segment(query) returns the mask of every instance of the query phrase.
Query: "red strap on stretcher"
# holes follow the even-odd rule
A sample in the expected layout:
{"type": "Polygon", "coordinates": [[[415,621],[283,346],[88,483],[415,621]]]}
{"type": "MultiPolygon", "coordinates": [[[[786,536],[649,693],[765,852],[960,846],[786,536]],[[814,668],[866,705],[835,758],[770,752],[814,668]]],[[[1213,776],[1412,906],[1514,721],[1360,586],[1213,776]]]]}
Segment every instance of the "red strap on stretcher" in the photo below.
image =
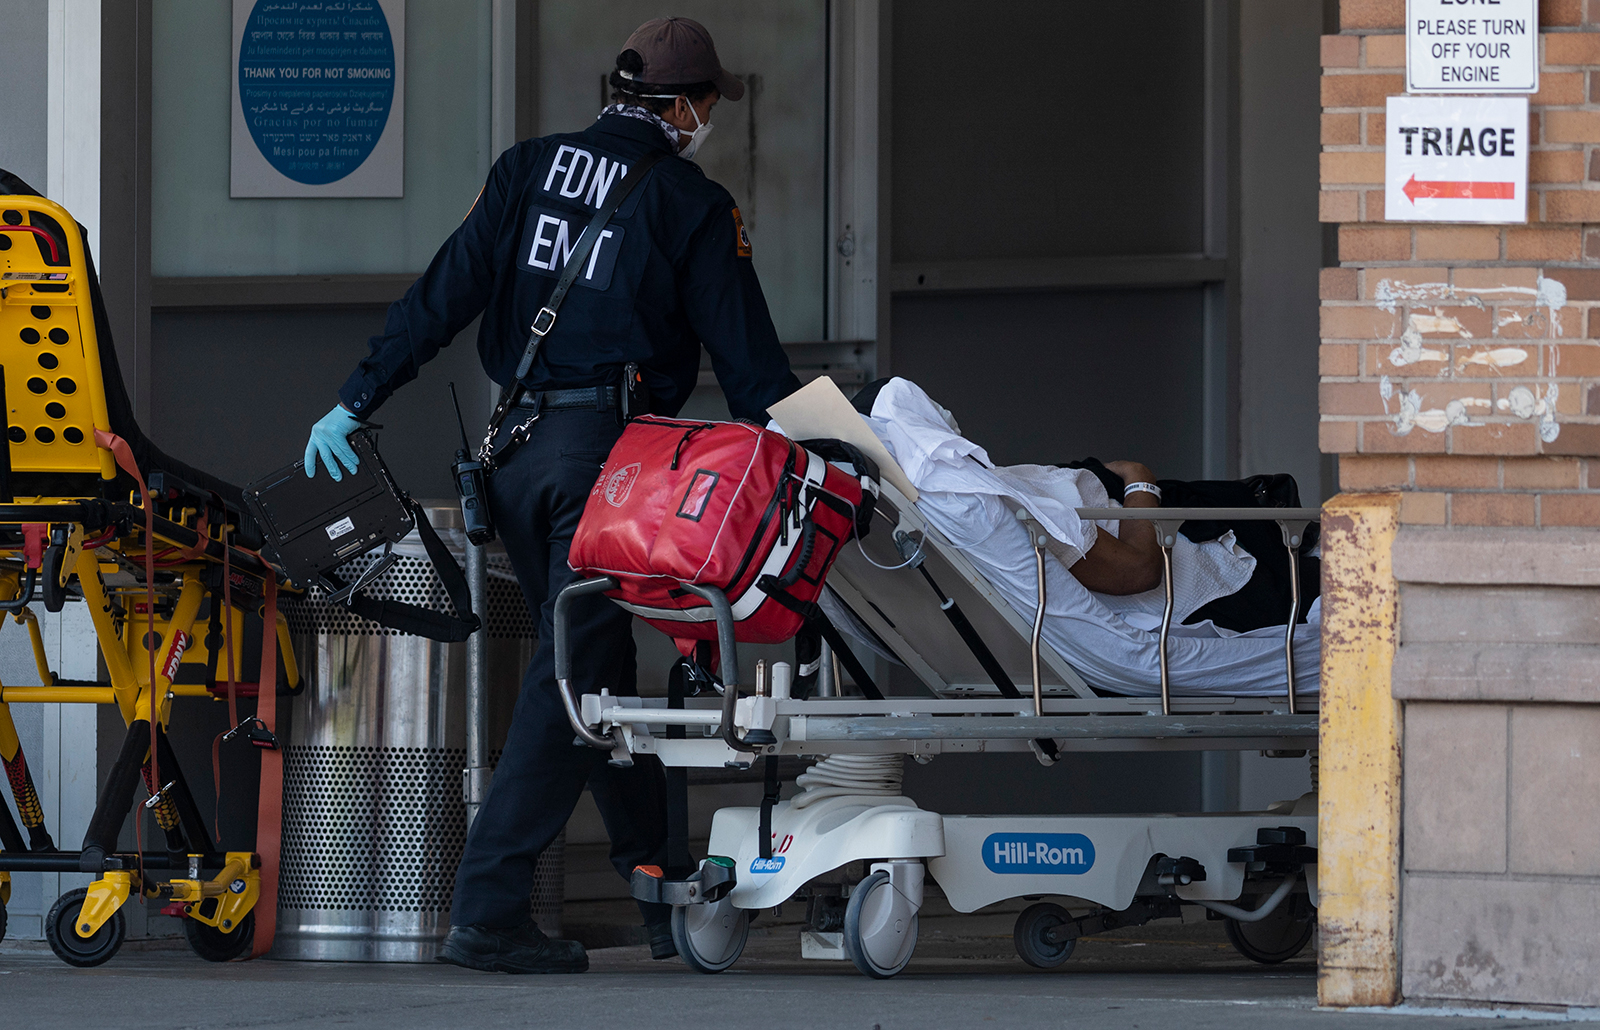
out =
{"type": "MultiPolygon", "coordinates": [[[[270,951],[275,935],[282,819],[282,750],[274,748],[261,748],[261,759],[256,851],[260,858],[260,895],[254,910],[256,914],[252,959],[270,951]]],[[[277,695],[277,582],[271,571],[263,578],[265,604],[256,715],[270,733],[276,733],[277,695]]]]}
{"type": "Polygon", "coordinates": [[[47,523],[29,523],[22,526],[24,542],[23,550],[26,569],[42,569],[42,559],[49,528],[47,523]]]}
{"type": "Polygon", "coordinates": [[[193,546],[180,550],[176,558],[171,561],[175,564],[192,561],[203,556],[206,552],[209,542],[209,525],[207,512],[203,508],[198,514],[195,530],[199,537],[193,546]]]}

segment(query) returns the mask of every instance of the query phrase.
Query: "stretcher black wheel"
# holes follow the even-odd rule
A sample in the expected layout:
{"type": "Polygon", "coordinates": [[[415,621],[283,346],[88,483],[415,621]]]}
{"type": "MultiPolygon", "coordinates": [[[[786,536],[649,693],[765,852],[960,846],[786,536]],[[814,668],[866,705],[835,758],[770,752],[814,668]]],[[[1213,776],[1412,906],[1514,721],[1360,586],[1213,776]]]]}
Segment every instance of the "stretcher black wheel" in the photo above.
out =
{"type": "Polygon", "coordinates": [[[44,926],[47,943],[58,958],[70,965],[81,967],[98,966],[113,957],[125,940],[126,924],[123,912],[119,909],[89,939],[79,937],[75,929],[88,889],[80,887],[63,894],[49,912],[44,926]]]}
{"type": "Polygon", "coordinates": [[[1268,917],[1256,922],[1240,922],[1231,918],[1225,920],[1225,930],[1230,941],[1237,951],[1254,962],[1265,964],[1276,964],[1292,958],[1301,952],[1310,941],[1316,926],[1316,912],[1305,895],[1290,894],[1268,917]]]}
{"type": "Polygon", "coordinates": [[[252,946],[254,933],[254,912],[250,911],[232,931],[224,931],[193,918],[184,918],[185,935],[192,950],[198,957],[210,962],[229,962],[243,955],[252,946]]]}
{"type": "Polygon", "coordinates": [[[40,585],[44,606],[48,612],[58,613],[63,610],[66,597],[66,591],[60,580],[61,569],[65,553],[65,546],[50,545],[44,550],[40,575],[40,585]]]}
{"type": "Polygon", "coordinates": [[[748,937],[750,913],[734,907],[730,899],[725,898],[716,903],[673,908],[671,923],[673,942],[686,964],[702,973],[717,973],[729,968],[740,957],[748,937]]]}
{"type": "Polygon", "coordinates": [[[845,914],[843,940],[846,952],[859,971],[874,979],[887,979],[899,973],[908,965],[915,948],[919,925],[917,913],[892,885],[888,871],[879,870],[871,874],[853,888],[845,914]]]}
{"type": "Polygon", "coordinates": [[[1019,914],[1014,929],[1014,945],[1019,956],[1029,965],[1041,969],[1050,969],[1061,965],[1074,953],[1077,939],[1073,938],[1059,943],[1049,940],[1047,935],[1050,930],[1071,921],[1070,913],[1060,906],[1052,903],[1038,903],[1029,907],[1019,914]]]}

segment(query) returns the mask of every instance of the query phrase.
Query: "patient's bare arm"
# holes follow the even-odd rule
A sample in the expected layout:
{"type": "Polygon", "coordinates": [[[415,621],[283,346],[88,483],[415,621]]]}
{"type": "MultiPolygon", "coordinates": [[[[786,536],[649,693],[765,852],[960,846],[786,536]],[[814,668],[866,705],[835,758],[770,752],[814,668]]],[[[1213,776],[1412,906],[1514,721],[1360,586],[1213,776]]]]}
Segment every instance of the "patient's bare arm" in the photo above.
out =
{"type": "MultiPolygon", "coordinates": [[[[1070,567],[1070,571],[1087,589],[1113,595],[1125,595],[1143,592],[1161,584],[1162,560],[1153,525],[1145,521],[1126,521],[1121,524],[1118,538],[1101,532],[1087,554],[1070,567]]],[[[1154,482],[1154,475],[1148,467],[1130,460],[1107,463],[1107,468],[1127,482],[1154,482]]],[[[1159,502],[1154,494],[1134,491],[1123,499],[1124,506],[1130,508],[1159,507],[1159,502]]]]}

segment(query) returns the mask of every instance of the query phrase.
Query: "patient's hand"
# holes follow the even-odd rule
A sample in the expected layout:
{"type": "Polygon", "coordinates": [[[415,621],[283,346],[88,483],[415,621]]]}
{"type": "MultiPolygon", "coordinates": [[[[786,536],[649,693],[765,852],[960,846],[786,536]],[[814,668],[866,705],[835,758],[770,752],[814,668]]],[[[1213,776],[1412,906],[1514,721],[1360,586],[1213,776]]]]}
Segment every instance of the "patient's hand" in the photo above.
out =
{"type": "Polygon", "coordinates": [[[1123,479],[1125,483],[1138,482],[1154,482],[1154,474],[1149,467],[1140,463],[1128,460],[1119,460],[1107,463],[1105,467],[1110,471],[1123,479]]]}
{"type": "MultiPolygon", "coordinates": [[[[1113,595],[1124,595],[1140,593],[1160,585],[1162,573],[1161,555],[1153,524],[1145,521],[1126,521],[1120,525],[1118,537],[1102,532],[1084,557],[1068,569],[1087,589],[1113,595]]],[[[1154,482],[1156,476],[1149,467],[1133,461],[1122,460],[1105,464],[1107,468],[1126,482],[1154,482]]],[[[1159,507],[1159,502],[1154,494],[1140,491],[1121,499],[1126,508],[1159,507]]]]}

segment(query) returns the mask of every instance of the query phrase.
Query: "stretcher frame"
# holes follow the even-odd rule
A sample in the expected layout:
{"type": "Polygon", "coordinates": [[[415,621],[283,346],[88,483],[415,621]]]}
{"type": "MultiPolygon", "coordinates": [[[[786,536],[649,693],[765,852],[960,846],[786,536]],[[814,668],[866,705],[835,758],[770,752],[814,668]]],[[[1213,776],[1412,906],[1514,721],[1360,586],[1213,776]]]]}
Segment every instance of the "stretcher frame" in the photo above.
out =
{"type": "Polygon", "coordinates": [[[773,697],[758,664],[755,697],[741,697],[733,612],[721,590],[680,583],[713,607],[722,666],[722,697],[637,698],[572,692],[567,610],[579,598],[613,589],[614,579],[600,576],[565,587],[555,603],[555,676],[578,743],[610,751],[612,765],[629,765],[634,753],[655,753],[669,770],[669,868],[636,867],[631,887],[637,899],[670,903],[677,952],[700,972],[720,972],[739,959],[753,912],[804,894],[809,913],[801,948],[805,958],[849,958],[867,977],[892,977],[910,962],[928,872],[958,913],[1012,897],[1068,896],[1091,905],[1082,916],[1046,901],[1025,909],[1014,932],[1021,958],[1046,969],[1067,959],[1079,936],[1181,914],[1184,905],[1197,905],[1226,920],[1236,948],[1257,961],[1281,961],[1305,941],[1273,956],[1250,942],[1250,926],[1273,919],[1309,936],[1305,915],[1317,905],[1315,795],[1261,812],[1184,816],[940,816],[899,796],[845,791],[800,808],[778,798],[777,755],[909,755],[923,762],[943,753],[1029,752],[1049,766],[1066,750],[1249,750],[1314,753],[1319,719],[1295,694],[1294,637],[1301,601],[1298,552],[1318,509],[1077,509],[1082,519],[1151,521],[1163,554],[1163,615],[1158,636],[1159,697],[1101,697],[1043,637],[1046,602],[1046,538],[1028,512],[1018,512],[1034,551],[1035,615],[1027,620],[892,486],[883,484],[877,511],[892,524],[896,566],[847,550],[831,572],[835,597],[931,690],[929,698],[773,697]],[[1175,695],[1167,651],[1174,611],[1173,549],[1183,522],[1190,520],[1273,520],[1289,557],[1291,606],[1285,628],[1285,692],[1281,698],[1175,695]],[[766,756],[766,790],[760,808],[721,808],[712,821],[711,856],[688,873],[684,766],[747,768],[766,756]],[[896,601],[916,604],[905,591],[888,598],[883,575],[915,567],[950,622],[930,643],[936,649],[953,628],[988,683],[966,668],[945,675],[896,601]],[[1004,840],[1011,856],[1062,856],[1084,857],[1069,841],[1084,841],[1091,856],[1082,868],[1002,868],[983,856],[992,845],[998,861],[1004,840]],[[1023,698],[1010,679],[1024,642],[1032,696],[1023,698]],[[1002,642],[1003,658],[988,647],[966,607],[1002,642]],[[1115,857],[1096,872],[1089,832],[1115,857]],[[836,880],[860,861],[868,874],[852,883],[836,880]],[[1253,908],[1234,907],[1248,893],[1263,899],[1253,908]]]}
{"type": "MultiPolygon", "coordinates": [[[[959,550],[891,485],[883,483],[877,512],[891,524],[900,553],[912,549],[926,566],[937,563],[937,580],[964,614],[985,619],[990,642],[1025,648],[1032,698],[1002,699],[995,685],[972,673],[974,657],[962,676],[944,675],[901,630],[900,623],[871,597],[869,579],[893,574],[846,548],[830,575],[829,588],[934,695],[928,698],[741,698],[731,610],[719,591],[688,583],[681,586],[708,601],[717,615],[723,697],[683,699],[681,713],[667,711],[668,699],[572,694],[565,613],[575,598],[613,588],[609,576],[573,583],[558,597],[555,614],[556,674],[572,725],[582,740],[624,761],[628,752],[657,754],[667,766],[719,767],[731,763],[747,765],[758,755],[895,752],[927,757],[943,753],[1039,750],[1038,741],[1054,739],[1060,750],[1304,750],[1316,747],[1318,728],[1314,699],[1294,694],[1294,618],[1287,622],[1285,640],[1286,690],[1281,698],[1174,694],[1166,652],[1173,612],[1171,561],[1180,526],[1189,519],[1277,522],[1289,555],[1294,612],[1301,607],[1297,556],[1307,525],[1321,516],[1318,508],[1079,509],[1080,518],[1096,520],[1136,520],[1154,522],[1163,559],[1166,594],[1158,643],[1161,674],[1160,697],[1099,696],[1070,663],[1043,638],[1045,542],[1041,532],[1031,529],[1040,601],[1031,620],[1012,607],[959,550]],[[669,726],[698,727],[707,737],[678,739],[655,731],[669,726]],[[773,740],[750,741],[751,727],[773,735],[773,740]],[[724,749],[705,743],[713,735],[724,749]]],[[[927,594],[913,581],[899,599],[927,594]]],[[[909,581],[913,566],[900,562],[909,581]]]]}
{"type": "MultiPolygon", "coordinates": [[[[1037,586],[1035,617],[1027,620],[891,485],[883,485],[878,510],[894,527],[893,540],[902,561],[886,571],[918,569],[990,683],[942,675],[895,618],[873,599],[870,581],[884,566],[861,551],[841,556],[829,585],[857,620],[930,687],[933,698],[788,698],[771,696],[758,664],[755,696],[741,699],[733,611],[720,590],[682,583],[714,609],[722,667],[722,698],[573,696],[567,622],[573,601],[615,587],[610,576],[579,581],[558,594],[554,618],[555,675],[578,743],[610,751],[612,764],[629,765],[632,754],[656,754],[668,768],[669,795],[684,793],[683,767],[750,766],[759,755],[768,758],[766,791],[760,808],[723,808],[714,816],[709,857],[689,873],[683,824],[669,830],[669,868],[639,867],[630,886],[636,899],[672,904],[674,941],[688,965],[707,973],[729,968],[742,951],[751,913],[803,894],[808,904],[802,957],[847,959],[876,979],[894,976],[910,961],[927,873],[935,876],[953,908],[964,913],[1007,898],[1061,895],[1090,903],[1082,915],[1043,901],[1022,911],[1014,935],[1023,960],[1048,969],[1067,959],[1080,936],[1180,915],[1187,904],[1225,919],[1235,948],[1258,962],[1282,961],[1309,938],[1305,914],[1317,906],[1315,793],[1263,813],[1139,816],[946,816],[922,810],[903,797],[874,794],[828,796],[803,810],[778,800],[777,755],[909,754],[921,762],[940,754],[1031,751],[1048,766],[1067,750],[1254,750],[1304,755],[1317,747],[1318,713],[1296,695],[1294,641],[1301,600],[1297,554],[1319,509],[1078,509],[1082,519],[1152,521],[1162,555],[1165,589],[1159,648],[1160,692],[1157,698],[1101,697],[1042,636],[1046,604],[1046,538],[1025,510],[1016,514],[1029,527],[1037,586]],[[1289,557],[1291,596],[1284,642],[1285,691],[1281,699],[1175,695],[1166,652],[1175,605],[1171,557],[1182,523],[1188,520],[1274,520],[1289,557]],[[1048,841],[1087,841],[1090,832],[1116,857],[1092,876],[1063,882],[1063,869],[1003,870],[981,856],[1009,840],[1010,854],[1043,855],[1048,841]],[[1024,640],[1032,697],[1019,697],[1002,661],[981,640],[956,595],[965,593],[974,611],[987,610],[1016,665],[1015,647],[1024,640]],[[1270,918],[1307,935],[1280,955],[1258,948],[1248,929],[1270,918]],[[854,863],[865,863],[868,875],[853,882],[834,882],[854,863]],[[1235,906],[1249,894],[1262,899],[1253,909],[1235,906]]],[[[669,823],[686,823],[687,797],[669,803],[669,823]]],[[[1052,862],[1069,853],[1081,860],[1079,848],[1049,848],[1052,862]]]]}
{"type": "MultiPolygon", "coordinates": [[[[13,872],[90,873],[98,878],[87,888],[75,918],[55,927],[57,911],[47,920],[47,937],[58,956],[75,965],[97,965],[114,955],[125,931],[120,907],[135,894],[163,903],[185,917],[191,944],[206,959],[234,958],[251,944],[243,930],[261,894],[261,856],[218,849],[167,739],[174,698],[223,696],[220,669],[234,668],[235,697],[254,697],[244,666],[245,614],[272,612],[277,587],[292,588],[275,569],[255,551],[235,543],[246,527],[247,515],[170,471],[139,469],[125,441],[115,435],[106,399],[93,299],[95,288],[79,226],[62,207],[38,196],[4,196],[0,318],[12,331],[27,311],[38,327],[54,330],[45,344],[38,332],[0,341],[0,353],[14,372],[7,423],[18,409],[22,421],[69,426],[59,437],[11,429],[0,447],[8,495],[0,502],[0,611],[28,626],[41,686],[0,686],[0,749],[29,840],[0,803],[0,916],[13,872]],[[9,710],[10,702],[115,704],[127,729],[79,850],[57,850],[38,802],[9,710]],[[68,597],[83,597],[99,644],[106,681],[66,681],[50,671],[31,604],[57,612],[68,597]],[[131,851],[117,845],[142,777],[161,837],[131,851]],[[36,367],[72,374],[74,387],[48,393],[36,367]],[[211,600],[212,632],[195,633],[202,602],[211,600]],[[138,479],[138,488],[119,497],[118,468],[138,479]]],[[[262,648],[275,648],[291,691],[300,681],[286,621],[279,612],[263,628],[262,648]]]]}

